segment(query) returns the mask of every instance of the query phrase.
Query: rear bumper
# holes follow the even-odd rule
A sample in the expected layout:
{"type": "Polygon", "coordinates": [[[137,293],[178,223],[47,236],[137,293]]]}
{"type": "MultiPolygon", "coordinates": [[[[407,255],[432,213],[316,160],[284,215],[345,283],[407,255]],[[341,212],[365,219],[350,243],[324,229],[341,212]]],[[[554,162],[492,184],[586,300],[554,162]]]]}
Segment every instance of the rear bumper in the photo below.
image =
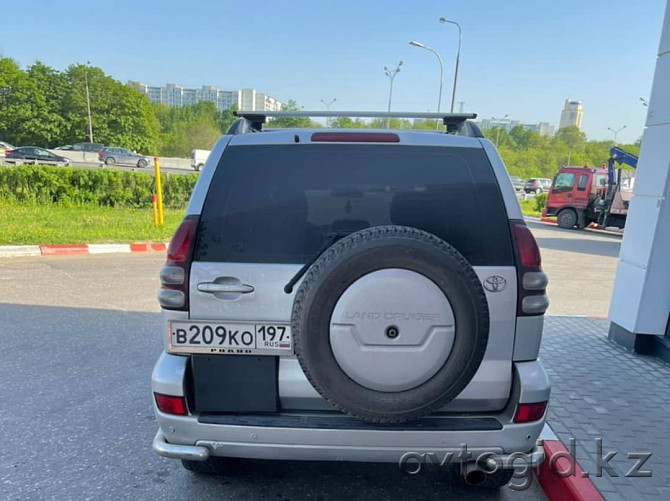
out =
{"type": "MultiPolygon", "coordinates": [[[[252,444],[258,449],[247,447],[240,449],[238,444],[233,444],[225,442],[203,441],[198,441],[196,445],[184,445],[167,443],[163,432],[159,428],[153,441],[153,449],[158,455],[169,458],[204,461],[218,454],[230,457],[242,457],[281,460],[339,460],[381,462],[396,461],[400,462],[404,455],[409,453],[422,455],[426,453],[433,453],[443,455],[449,452],[456,454],[461,450],[452,450],[445,448],[434,448],[430,450],[400,450],[394,451],[377,448],[358,448],[350,458],[343,447],[326,447],[320,446],[316,448],[303,445],[284,445],[252,444]],[[241,450],[244,454],[234,453],[241,450]],[[254,454],[254,450],[259,454],[254,454]]],[[[472,461],[489,459],[493,453],[503,468],[511,468],[518,465],[522,460],[525,465],[533,467],[541,465],[545,458],[544,449],[539,441],[529,452],[508,454],[496,452],[489,448],[473,450],[468,449],[472,454],[472,461]]]]}
{"type": "MultiPolygon", "coordinates": [[[[211,456],[222,456],[267,459],[367,461],[372,462],[397,462],[407,452],[444,454],[448,452],[458,453],[462,444],[466,444],[474,459],[487,452],[501,457],[516,453],[528,454],[534,451],[545,419],[528,423],[516,423],[512,421],[517,404],[548,401],[550,391],[549,381],[541,362],[535,361],[515,362],[511,396],[505,408],[498,412],[434,414],[418,423],[399,425],[373,426],[332,410],[321,412],[303,412],[295,411],[263,416],[225,415],[196,415],[180,416],[163,413],[153,406],[160,429],[154,441],[154,450],[162,456],[182,459],[205,460],[211,456]]],[[[167,395],[184,396],[185,381],[188,357],[164,354],[159,357],[152,375],[152,391],[167,395]]]]}

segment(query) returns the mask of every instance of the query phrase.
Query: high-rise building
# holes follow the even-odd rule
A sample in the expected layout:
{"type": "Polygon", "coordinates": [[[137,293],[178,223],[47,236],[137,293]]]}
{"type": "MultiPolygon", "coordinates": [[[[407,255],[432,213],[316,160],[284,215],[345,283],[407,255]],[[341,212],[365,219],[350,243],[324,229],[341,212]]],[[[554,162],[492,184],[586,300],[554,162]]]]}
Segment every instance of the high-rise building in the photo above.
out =
{"type": "Polygon", "coordinates": [[[128,81],[127,85],[146,95],[151,102],[164,104],[177,107],[192,105],[202,101],[209,101],[215,104],[219,111],[227,110],[234,106],[241,110],[254,111],[277,111],[281,110],[283,103],[264,93],[257,92],[253,89],[244,89],[237,91],[224,91],[212,86],[204,86],[200,89],[190,88],[184,88],[179,85],[170,83],[163,87],[153,87],[137,81],[128,81]]]}
{"type": "Polygon", "coordinates": [[[166,103],[166,90],[164,87],[150,86],[145,86],[146,94],[149,100],[150,101],[156,103],[166,103]]]}
{"type": "Polygon", "coordinates": [[[234,106],[240,109],[240,91],[223,91],[219,90],[217,93],[216,103],[217,107],[220,111],[229,109],[234,106]]]}
{"type": "Polygon", "coordinates": [[[182,92],[182,87],[176,84],[167,83],[165,89],[165,103],[169,106],[181,107],[183,105],[182,92]]]}
{"type": "Polygon", "coordinates": [[[567,99],[561,114],[559,129],[570,127],[574,127],[581,128],[583,112],[582,103],[578,101],[567,99]]]}

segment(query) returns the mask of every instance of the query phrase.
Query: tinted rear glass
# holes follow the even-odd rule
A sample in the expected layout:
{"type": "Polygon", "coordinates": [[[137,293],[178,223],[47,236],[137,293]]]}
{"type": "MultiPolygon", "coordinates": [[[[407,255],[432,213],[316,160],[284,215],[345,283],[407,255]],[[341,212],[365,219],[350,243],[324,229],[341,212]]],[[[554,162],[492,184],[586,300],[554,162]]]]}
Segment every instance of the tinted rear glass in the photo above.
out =
{"type": "Polygon", "coordinates": [[[195,256],[198,261],[263,263],[303,263],[320,249],[329,234],[391,224],[415,227],[432,233],[454,246],[474,265],[513,265],[513,257],[507,216],[492,169],[482,149],[408,146],[356,145],[297,145],[235,146],[226,149],[216,170],[202,211],[195,256]]]}

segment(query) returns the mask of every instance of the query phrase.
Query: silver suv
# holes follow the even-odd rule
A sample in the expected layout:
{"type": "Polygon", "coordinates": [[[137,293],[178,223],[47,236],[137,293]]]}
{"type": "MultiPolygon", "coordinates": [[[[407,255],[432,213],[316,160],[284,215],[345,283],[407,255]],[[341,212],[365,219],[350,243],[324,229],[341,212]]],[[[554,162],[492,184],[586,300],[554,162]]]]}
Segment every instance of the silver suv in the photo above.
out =
{"type": "Polygon", "coordinates": [[[162,286],[158,297],[165,319],[165,349],[153,369],[152,386],[158,430],[152,447],[159,455],[181,459],[185,468],[198,473],[220,472],[227,458],[398,462],[409,453],[462,454],[463,444],[468,452],[460,465],[467,483],[497,488],[510,481],[514,458],[524,457],[530,466],[543,461],[542,448],[535,443],[543,427],[550,390],[548,377],[538,357],[547,300],[538,247],[523,219],[515,193],[498,153],[464,114],[443,116],[448,132],[328,129],[261,130],[266,114],[238,112],[242,116],[216,144],[195,187],[183,221],[172,238],[160,277],[162,286]]]}

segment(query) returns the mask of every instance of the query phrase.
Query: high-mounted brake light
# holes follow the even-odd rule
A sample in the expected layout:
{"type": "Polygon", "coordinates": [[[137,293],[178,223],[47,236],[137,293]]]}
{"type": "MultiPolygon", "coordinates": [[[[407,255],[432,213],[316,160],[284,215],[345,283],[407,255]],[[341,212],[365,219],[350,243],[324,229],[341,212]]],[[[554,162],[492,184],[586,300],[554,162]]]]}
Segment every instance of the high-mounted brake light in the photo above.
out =
{"type": "Polygon", "coordinates": [[[189,296],[188,288],[191,260],[195,245],[196,232],[199,220],[198,216],[186,216],[173,235],[168,247],[166,263],[160,271],[161,287],[158,296],[159,305],[164,309],[184,311],[188,310],[189,296]]]}
{"type": "Polygon", "coordinates": [[[515,220],[510,223],[515,246],[518,274],[517,287],[518,293],[517,314],[521,316],[538,315],[544,314],[549,305],[546,293],[546,288],[548,281],[546,274],[541,270],[541,257],[539,248],[531,232],[523,221],[515,220]]]}
{"type": "Polygon", "coordinates": [[[399,143],[400,139],[398,135],[394,133],[357,132],[316,132],[311,135],[311,142],[376,142],[399,143]]]}

